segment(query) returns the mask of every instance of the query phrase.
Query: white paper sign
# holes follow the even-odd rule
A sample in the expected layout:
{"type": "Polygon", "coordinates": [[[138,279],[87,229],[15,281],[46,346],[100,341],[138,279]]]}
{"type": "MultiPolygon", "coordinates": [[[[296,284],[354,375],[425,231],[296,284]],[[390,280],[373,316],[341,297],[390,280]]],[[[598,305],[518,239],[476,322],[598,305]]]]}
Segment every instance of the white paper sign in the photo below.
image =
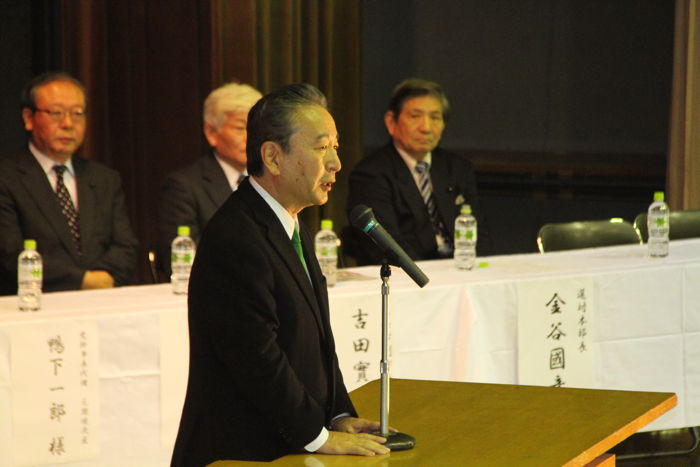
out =
{"type": "Polygon", "coordinates": [[[94,459],[99,456],[99,428],[98,331],[94,321],[60,321],[51,323],[20,325],[10,328],[13,423],[14,440],[13,445],[16,466],[53,465],[63,463],[94,459]]]}
{"type": "Polygon", "coordinates": [[[350,300],[346,297],[337,298],[330,296],[330,320],[333,331],[339,364],[347,390],[351,391],[367,383],[380,377],[381,341],[381,295],[361,295],[350,300]]]}
{"type": "Polygon", "coordinates": [[[594,368],[591,342],[594,296],[593,280],[588,276],[567,279],[527,281],[518,283],[518,384],[562,387],[594,387],[594,368]]]}

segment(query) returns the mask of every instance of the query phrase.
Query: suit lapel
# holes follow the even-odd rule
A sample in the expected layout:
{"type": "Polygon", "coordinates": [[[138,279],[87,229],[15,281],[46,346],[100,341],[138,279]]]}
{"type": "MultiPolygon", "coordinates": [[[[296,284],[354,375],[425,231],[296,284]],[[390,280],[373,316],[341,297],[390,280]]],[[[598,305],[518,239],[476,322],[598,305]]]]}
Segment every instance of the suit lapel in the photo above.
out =
{"type": "Polygon", "coordinates": [[[215,206],[221,206],[225,200],[229,197],[232,192],[228,181],[222,169],[216,160],[214,155],[211,155],[204,159],[202,170],[203,185],[207,194],[211,199],[215,206]]]}
{"type": "Polygon", "coordinates": [[[438,212],[441,219],[450,236],[454,235],[454,225],[452,225],[455,216],[456,208],[453,201],[455,188],[450,182],[451,178],[449,169],[446,158],[442,157],[441,153],[437,149],[433,151],[430,171],[433,188],[433,194],[438,212]]]}
{"type": "Polygon", "coordinates": [[[73,157],[73,165],[76,175],[78,199],[78,208],[80,236],[83,251],[92,251],[88,244],[93,237],[93,229],[96,221],[97,191],[98,184],[93,175],[88,169],[86,161],[78,157],[73,157]]]}
{"type": "MultiPolygon", "coordinates": [[[[276,215],[250,184],[247,179],[239,186],[238,191],[250,208],[253,216],[266,232],[268,241],[294,279],[297,285],[301,290],[313,314],[322,335],[326,334],[319,302],[316,297],[313,287],[293,246],[282,225],[276,215]]],[[[317,267],[313,261],[307,261],[307,267],[317,267]]]]}
{"type": "Polygon", "coordinates": [[[21,181],[29,195],[34,201],[38,209],[46,219],[67,250],[78,264],[80,258],[77,250],[65,216],[62,214],[60,205],[56,196],[46,176],[41,167],[32,154],[28,151],[22,154],[18,160],[18,170],[20,175],[21,181]]]}
{"type": "Polygon", "coordinates": [[[305,259],[309,272],[310,277],[313,284],[313,289],[320,314],[322,331],[324,335],[331,335],[330,324],[329,310],[326,279],[323,275],[315,255],[315,249],[309,233],[304,225],[300,222],[300,232],[305,259]]]}
{"type": "Polygon", "coordinates": [[[394,173],[399,183],[399,189],[402,195],[414,216],[419,223],[425,222],[428,217],[427,209],[412,174],[401,157],[391,143],[392,158],[391,159],[394,173]]]}

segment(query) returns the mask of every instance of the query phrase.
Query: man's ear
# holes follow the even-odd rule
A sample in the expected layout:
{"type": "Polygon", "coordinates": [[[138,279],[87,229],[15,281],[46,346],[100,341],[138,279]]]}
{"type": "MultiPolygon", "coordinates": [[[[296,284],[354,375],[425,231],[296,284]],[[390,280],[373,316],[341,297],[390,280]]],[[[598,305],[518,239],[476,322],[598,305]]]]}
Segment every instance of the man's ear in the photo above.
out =
{"type": "Polygon", "coordinates": [[[278,143],[271,141],[265,141],[261,146],[261,153],[263,165],[266,167],[268,172],[273,175],[279,175],[281,171],[281,159],[283,156],[283,152],[278,143]]]}
{"type": "Polygon", "coordinates": [[[384,122],[388,132],[391,136],[393,136],[396,123],[396,122],[394,118],[394,113],[390,110],[388,110],[384,115],[384,122]]]}
{"type": "Polygon", "coordinates": [[[22,111],[22,116],[24,124],[24,127],[26,131],[33,131],[33,123],[32,116],[33,118],[33,113],[31,109],[27,107],[25,107],[22,111]]]}
{"type": "Polygon", "coordinates": [[[211,125],[205,123],[204,128],[204,134],[209,144],[214,149],[218,143],[218,130],[211,125]]]}

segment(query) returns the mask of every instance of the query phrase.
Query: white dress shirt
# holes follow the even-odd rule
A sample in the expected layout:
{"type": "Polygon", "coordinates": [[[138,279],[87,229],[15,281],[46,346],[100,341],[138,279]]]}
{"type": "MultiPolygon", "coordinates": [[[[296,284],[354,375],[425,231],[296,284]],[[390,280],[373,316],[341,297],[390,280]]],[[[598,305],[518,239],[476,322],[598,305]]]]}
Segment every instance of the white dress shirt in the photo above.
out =
{"type": "MultiPolygon", "coordinates": [[[[29,147],[30,151],[39,163],[44,171],[49,181],[51,188],[55,193],[58,176],[53,169],[54,165],[61,165],[44,154],[30,142],[29,147]]],[[[66,186],[76,211],[78,212],[77,182],[71,159],[63,164],[67,168],[63,175],[64,183],[66,186]]]]}
{"type": "Polygon", "coordinates": [[[247,171],[245,168],[242,173],[228,163],[217,154],[214,151],[215,158],[221,167],[232,190],[232,191],[236,191],[243,177],[247,176],[247,171]]]}

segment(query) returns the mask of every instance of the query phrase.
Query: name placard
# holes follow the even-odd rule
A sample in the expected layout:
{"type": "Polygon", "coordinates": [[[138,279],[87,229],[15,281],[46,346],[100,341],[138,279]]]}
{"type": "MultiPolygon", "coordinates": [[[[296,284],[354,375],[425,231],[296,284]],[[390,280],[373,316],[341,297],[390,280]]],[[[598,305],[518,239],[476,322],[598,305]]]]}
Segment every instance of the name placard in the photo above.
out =
{"type": "Polygon", "coordinates": [[[371,296],[363,295],[351,300],[330,298],[330,319],[336,345],[336,352],[346,388],[351,391],[367,383],[380,377],[381,341],[381,296],[371,296]]]}
{"type": "Polygon", "coordinates": [[[518,383],[526,385],[538,385],[560,387],[594,387],[594,370],[591,343],[591,334],[594,310],[593,281],[590,277],[579,277],[568,279],[527,281],[518,283],[518,383]]]}
{"type": "Polygon", "coordinates": [[[15,464],[21,466],[48,465],[94,459],[99,456],[99,421],[98,330],[94,321],[68,321],[55,323],[19,325],[9,329],[10,338],[14,449],[15,464]]]}

